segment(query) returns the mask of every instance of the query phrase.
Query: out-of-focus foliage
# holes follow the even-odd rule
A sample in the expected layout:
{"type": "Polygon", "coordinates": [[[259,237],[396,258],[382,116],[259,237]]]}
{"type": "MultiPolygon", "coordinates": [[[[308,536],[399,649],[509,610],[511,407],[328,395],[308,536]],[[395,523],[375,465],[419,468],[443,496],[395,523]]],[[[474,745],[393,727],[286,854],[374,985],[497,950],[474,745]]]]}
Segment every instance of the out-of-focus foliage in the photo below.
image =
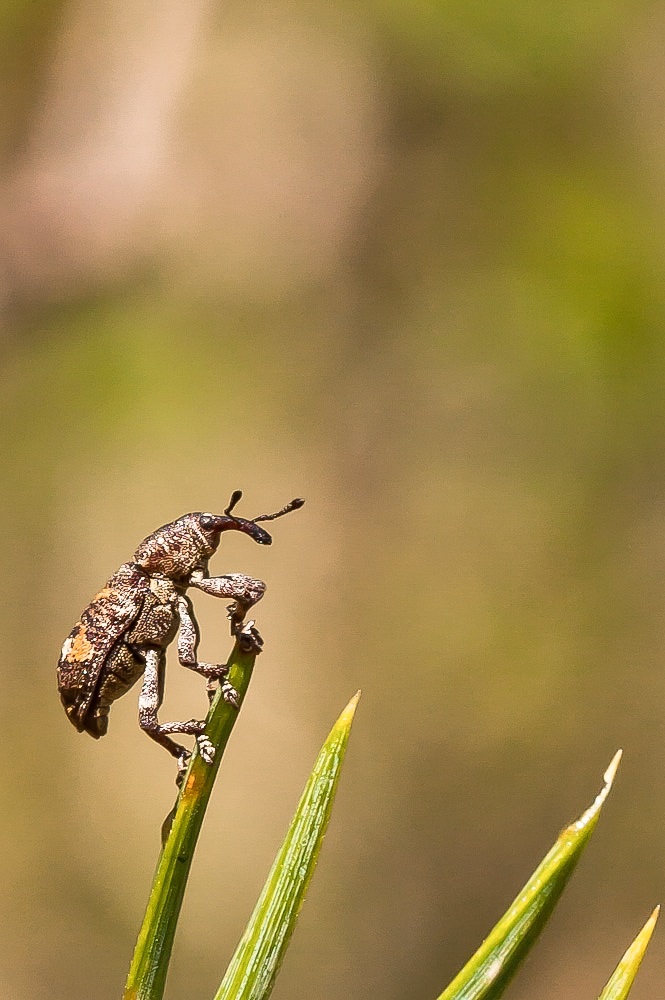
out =
{"type": "MultiPolygon", "coordinates": [[[[114,997],[125,973],[173,788],[171,763],[138,732],[133,694],[114,707],[108,738],[97,743],[73,732],[58,703],[53,672],[62,640],[91,596],[150,530],[189,509],[223,509],[235,487],[258,513],[297,493],[309,501],[301,516],[283,522],[270,550],[226,538],[213,563],[214,572],[243,571],[268,579],[269,593],[256,614],[267,644],[220,776],[224,792],[205,825],[172,963],[171,995],[213,995],[222,954],[231,954],[298,796],[302,761],[315,753],[319,730],[351,687],[363,686],[364,710],[320,869],[274,996],[381,995],[434,996],[477,945],[561,815],[569,814],[615,746],[625,747],[625,786],[534,958],[511,989],[513,997],[595,995],[642,913],[662,894],[665,533],[663,516],[665,391],[664,5],[611,5],[593,11],[576,5],[376,3],[356,6],[169,1],[1,5],[0,94],[0,301],[3,572],[0,582],[2,721],[13,784],[0,826],[5,875],[1,897],[0,998],[114,997]],[[210,902],[208,874],[221,868],[229,882],[223,909],[210,902]]],[[[204,691],[172,663],[163,718],[200,715],[204,691]]],[[[224,609],[201,597],[202,655],[219,659],[228,644],[224,609]]],[[[665,958],[657,938],[630,997],[658,995],[665,958]]]]}

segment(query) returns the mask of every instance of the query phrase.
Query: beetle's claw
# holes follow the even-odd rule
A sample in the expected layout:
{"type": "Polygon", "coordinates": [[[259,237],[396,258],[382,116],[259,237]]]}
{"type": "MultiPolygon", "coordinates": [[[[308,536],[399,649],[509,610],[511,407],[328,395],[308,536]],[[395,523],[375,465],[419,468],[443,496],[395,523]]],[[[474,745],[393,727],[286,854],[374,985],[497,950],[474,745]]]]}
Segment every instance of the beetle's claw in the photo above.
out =
{"type": "Polygon", "coordinates": [[[228,681],[221,681],[220,683],[223,700],[236,709],[239,709],[240,705],[240,701],[238,693],[231,683],[228,681]]]}
{"type": "Polygon", "coordinates": [[[201,734],[196,737],[196,739],[200,755],[206,764],[210,765],[213,763],[215,756],[215,748],[214,746],[206,734],[201,734]]]}
{"type": "Polygon", "coordinates": [[[249,621],[243,625],[237,636],[237,640],[241,650],[247,653],[253,653],[257,656],[263,649],[264,641],[260,633],[256,627],[254,621],[249,621]]]}

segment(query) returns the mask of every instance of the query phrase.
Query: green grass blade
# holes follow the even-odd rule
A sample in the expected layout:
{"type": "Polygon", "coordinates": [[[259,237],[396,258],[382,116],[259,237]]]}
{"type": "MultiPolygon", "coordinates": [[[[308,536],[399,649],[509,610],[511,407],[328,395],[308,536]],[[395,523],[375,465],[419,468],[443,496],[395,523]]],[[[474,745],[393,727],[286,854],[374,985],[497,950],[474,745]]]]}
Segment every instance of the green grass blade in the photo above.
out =
{"type": "Polygon", "coordinates": [[[633,982],[645,953],[655,926],[658,916],[660,907],[657,906],[637,936],[629,947],[600,995],[599,1000],[625,1000],[629,993],[633,982]]]}
{"type": "Polygon", "coordinates": [[[283,844],[279,851],[255,908],[214,1000],[264,1000],[270,993],[294,928],[308,885],[315,868],[324,834],[328,823],[354,714],[360,695],[360,691],[349,703],[335,724],[321,750],[306,786],[283,844]]]}
{"type": "MultiPolygon", "coordinates": [[[[207,718],[206,732],[216,749],[213,765],[206,764],[195,750],[177,798],[172,823],[159,858],[143,922],[138,937],[122,1000],[162,1000],[176,927],[196,844],[222,755],[239,712],[224,701],[218,690],[207,718]]],[[[242,652],[236,642],[229,660],[229,678],[242,702],[249,684],[256,654],[242,652]]]]}
{"type": "Polygon", "coordinates": [[[604,775],[605,784],[593,803],[578,820],[563,830],[550,851],[478,950],[447,988],[439,996],[438,1000],[495,1000],[502,995],[508,983],[540,933],[554,907],[595,827],[602,807],[609,793],[621,756],[619,750],[604,775]]]}

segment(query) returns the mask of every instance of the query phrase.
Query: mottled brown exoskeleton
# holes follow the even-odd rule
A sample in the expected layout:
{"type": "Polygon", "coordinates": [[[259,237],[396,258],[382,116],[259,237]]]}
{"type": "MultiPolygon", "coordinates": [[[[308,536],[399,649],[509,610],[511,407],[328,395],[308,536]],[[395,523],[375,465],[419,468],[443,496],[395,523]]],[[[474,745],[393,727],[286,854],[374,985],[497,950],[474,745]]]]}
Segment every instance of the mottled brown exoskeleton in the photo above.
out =
{"type": "Polygon", "coordinates": [[[190,586],[214,596],[233,600],[228,609],[232,633],[245,648],[259,652],[263,642],[252,622],[242,625],[248,610],[262,598],[266,588],[264,582],[238,573],[214,577],[208,576],[208,561],[219,545],[221,533],[228,530],[242,531],[259,544],[272,544],[271,535],[256,522],[272,520],[300,507],[305,502],[298,498],[276,513],[248,519],[233,516],[232,511],[242,494],[236,490],[222,516],[195,511],[159,528],[140,543],[131,561],[123,564],[90,603],[64,643],[58,665],[58,689],[69,720],[80,731],[99,738],[107,733],[110,706],[144,676],[138,705],[140,728],[177,758],[182,769],[190,753],[170,737],[175,733],[195,735],[202,757],[211,764],[215,749],[204,734],[204,721],[159,723],[157,713],[163,699],[166,650],[179,631],[177,648],[180,663],[207,678],[209,692],[215,681],[221,683],[224,700],[237,707],[237,694],[227,679],[228,666],[197,661],[199,631],[187,590],[190,586]]]}

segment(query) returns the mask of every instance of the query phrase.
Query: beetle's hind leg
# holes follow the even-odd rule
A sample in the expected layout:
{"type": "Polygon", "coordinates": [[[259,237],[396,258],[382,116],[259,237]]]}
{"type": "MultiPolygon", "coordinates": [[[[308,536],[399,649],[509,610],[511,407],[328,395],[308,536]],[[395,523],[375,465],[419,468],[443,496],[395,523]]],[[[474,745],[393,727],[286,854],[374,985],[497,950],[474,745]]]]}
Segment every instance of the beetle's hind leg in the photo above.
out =
{"type": "Polygon", "coordinates": [[[179,761],[179,769],[183,770],[191,754],[186,748],[171,739],[170,734],[196,735],[201,755],[207,763],[212,763],[214,756],[214,747],[204,733],[205,721],[190,720],[186,722],[159,723],[157,713],[163,699],[165,656],[164,651],[148,648],[145,652],[145,669],[139,701],[139,724],[144,731],[179,761]]]}

